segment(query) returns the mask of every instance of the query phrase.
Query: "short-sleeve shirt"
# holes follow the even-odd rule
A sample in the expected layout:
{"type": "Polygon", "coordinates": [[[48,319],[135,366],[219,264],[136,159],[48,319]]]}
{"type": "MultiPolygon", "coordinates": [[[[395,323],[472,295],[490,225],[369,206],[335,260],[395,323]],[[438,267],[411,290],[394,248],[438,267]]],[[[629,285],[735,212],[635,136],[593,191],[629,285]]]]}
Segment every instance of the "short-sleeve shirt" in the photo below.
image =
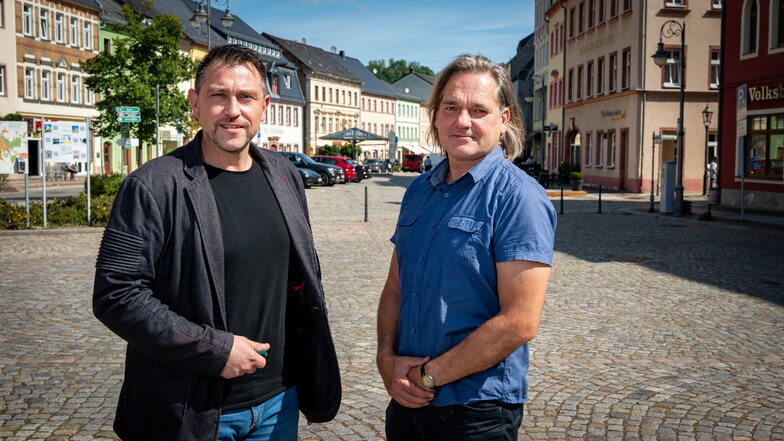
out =
{"type": "MultiPolygon", "coordinates": [[[[391,241],[396,245],[400,286],[400,311],[397,355],[435,358],[455,346],[485,322],[500,312],[496,263],[520,260],[552,264],[556,213],[542,186],[505,158],[499,146],[458,179],[447,185],[448,161],[443,161],[430,171],[417,178],[408,188],[404,196],[396,229],[391,241]]],[[[431,404],[441,406],[485,400],[497,400],[509,403],[527,402],[528,345],[526,343],[496,365],[441,387],[431,404]]]]}

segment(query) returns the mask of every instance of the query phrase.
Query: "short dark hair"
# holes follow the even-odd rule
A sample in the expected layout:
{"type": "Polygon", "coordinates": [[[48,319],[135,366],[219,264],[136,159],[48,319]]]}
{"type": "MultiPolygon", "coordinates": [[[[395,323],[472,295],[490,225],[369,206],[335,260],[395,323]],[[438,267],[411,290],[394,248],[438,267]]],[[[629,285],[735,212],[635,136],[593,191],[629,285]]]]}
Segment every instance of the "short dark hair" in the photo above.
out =
{"type": "Polygon", "coordinates": [[[227,44],[213,47],[203,59],[199,63],[196,70],[195,90],[198,92],[203,83],[205,72],[211,63],[219,61],[230,67],[238,65],[249,65],[255,68],[259,74],[262,82],[262,90],[265,90],[266,72],[264,61],[259,54],[251,49],[241,45],[235,44],[227,44]]]}

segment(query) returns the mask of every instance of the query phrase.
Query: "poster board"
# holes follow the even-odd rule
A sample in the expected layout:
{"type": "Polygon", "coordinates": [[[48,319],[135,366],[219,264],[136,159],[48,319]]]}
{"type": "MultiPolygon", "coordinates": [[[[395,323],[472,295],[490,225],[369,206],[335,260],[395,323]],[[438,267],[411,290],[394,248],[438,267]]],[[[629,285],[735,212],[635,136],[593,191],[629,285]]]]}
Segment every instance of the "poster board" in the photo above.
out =
{"type": "Polygon", "coordinates": [[[61,121],[44,121],[43,125],[44,153],[44,160],[49,163],[60,162],[64,163],[87,162],[88,158],[88,138],[87,125],[83,122],[61,121]]]}
{"type": "Polygon", "coordinates": [[[14,165],[19,158],[25,160],[28,158],[27,145],[27,123],[15,121],[0,121],[0,174],[8,174],[15,173],[14,165]]]}

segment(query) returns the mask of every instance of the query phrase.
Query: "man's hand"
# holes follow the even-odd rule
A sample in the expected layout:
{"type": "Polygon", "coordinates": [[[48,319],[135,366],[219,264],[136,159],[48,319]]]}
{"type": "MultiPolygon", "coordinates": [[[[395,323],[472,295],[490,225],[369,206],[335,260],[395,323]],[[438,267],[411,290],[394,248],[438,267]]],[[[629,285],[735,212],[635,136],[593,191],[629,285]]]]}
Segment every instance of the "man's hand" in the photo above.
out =
{"type": "Polygon", "coordinates": [[[427,406],[434,397],[433,392],[419,386],[409,378],[409,372],[414,370],[418,373],[420,366],[428,361],[429,358],[406,357],[391,355],[383,356],[379,355],[378,360],[378,367],[386,388],[389,394],[395,401],[403,406],[411,408],[418,408],[427,406]]]}
{"type": "Polygon", "coordinates": [[[266,367],[266,359],[255,351],[262,350],[269,350],[270,344],[255,342],[244,337],[235,335],[233,341],[232,349],[226,364],[221,373],[221,377],[229,379],[253,373],[258,369],[266,367]]]}

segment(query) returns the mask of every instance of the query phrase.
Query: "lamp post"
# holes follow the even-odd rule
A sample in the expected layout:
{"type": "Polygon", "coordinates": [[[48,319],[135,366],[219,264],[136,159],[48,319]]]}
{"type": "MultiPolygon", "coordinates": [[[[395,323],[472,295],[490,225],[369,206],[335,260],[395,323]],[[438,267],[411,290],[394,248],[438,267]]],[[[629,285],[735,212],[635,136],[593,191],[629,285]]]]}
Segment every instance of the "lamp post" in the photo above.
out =
{"type": "Polygon", "coordinates": [[[680,52],[679,72],[680,90],[680,110],[677,128],[678,134],[678,145],[676,175],[675,202],[674,212],[675,216],[683,216],[683,173],[684,151],[684,111],[685,89],[685,80],[684,76],[685,68],[685,44],[686,26],[685,22],[681,23],[673,20],[669,20],[662,25],[660,32],[660,39],[656,53],[652,57],[657,66],[664,67],[669,57],[669,53],[664,50],[663,37],[675,37],[680,36],[681,43],[680,52]]]}
{"type": "Polygon", "coordinates": [[[652,152],[651,157],[652,165],[651,180],[650,197],[650,201],[649,212],[654,212],[654,198],[655,176],[655,166],[656,160],[655,151],[656,145],[661,143],[661,137],[659,134],[658,137],[654,131],[652,134],[652,152]]]}
{"type": "Polygon", "coordinates": [[[702,111],[703,121],[705,128],[705,155],[703,185],[703,190],[702,194],[705,195],[707,194],[708,182],[709,177],[708,168],[709,155],[708,150],[708,132],[712,117],[713,111],[707,104],[706,108],[702,111]]]}
{"type": "MultiPolygon", "coordinates": [[[[211,3],[213,0],[206,0],[206,12],[205,9],[205,3],[200,0],[197,0],[197,6],[194,14],[189,21],[194,28],[198,28],[206,22],[207,26],[208,52],[211,48],[211,3]]],[[[236,19],[231,14],[229,8],[229,0],[225,0],[226,8],[225,14],[220,20],[222,25],[227,28],[231,27],[236,19]]],[[[214,0],[217,3],[223,3],[223,1],[218,0],[214,0]]]]}

